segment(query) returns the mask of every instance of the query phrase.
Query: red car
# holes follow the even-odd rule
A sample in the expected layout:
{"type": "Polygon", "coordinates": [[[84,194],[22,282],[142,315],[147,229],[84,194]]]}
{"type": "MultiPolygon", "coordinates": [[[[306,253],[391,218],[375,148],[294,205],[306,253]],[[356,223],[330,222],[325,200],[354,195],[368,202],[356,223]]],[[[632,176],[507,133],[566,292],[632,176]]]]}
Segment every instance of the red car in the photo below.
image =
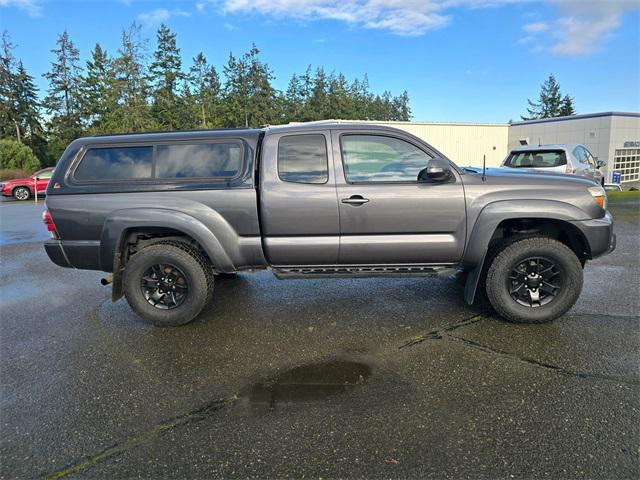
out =
{"type": "Polygon", "coordinates": [[[12,196],[18,200],[22,201],[27,200],[35,194],[36,188],[38,195],[44,195],[54,169],[50,167],[36,172],[28,178],[12,180],[7,181],[1,185],[3,196],[12,196]]]}

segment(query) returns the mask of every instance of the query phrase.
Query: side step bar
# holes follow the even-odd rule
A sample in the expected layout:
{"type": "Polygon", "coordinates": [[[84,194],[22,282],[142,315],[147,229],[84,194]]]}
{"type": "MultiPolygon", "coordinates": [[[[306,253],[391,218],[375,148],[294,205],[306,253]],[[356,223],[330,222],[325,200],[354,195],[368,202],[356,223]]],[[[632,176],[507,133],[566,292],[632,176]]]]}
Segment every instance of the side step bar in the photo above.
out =
{"type": "Polygon", "coordinates": [[[324,265],[320,266],[273,266],[272,270],[277,278],[282,279],[323,278],[333,277],[336,278],[360,278],[383,277],[402,277],[421,276],[425,277],[444,276],[448,276],[457,273],[459,269],[456,266],[450,265],[338,265],[324,265]]]}

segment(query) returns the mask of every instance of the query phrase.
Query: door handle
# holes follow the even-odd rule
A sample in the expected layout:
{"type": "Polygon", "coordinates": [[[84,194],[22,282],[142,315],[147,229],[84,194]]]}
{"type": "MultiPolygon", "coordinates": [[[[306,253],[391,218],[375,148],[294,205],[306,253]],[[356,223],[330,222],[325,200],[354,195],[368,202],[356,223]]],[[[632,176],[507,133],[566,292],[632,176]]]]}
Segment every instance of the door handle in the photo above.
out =
{"type": "Polygon", "coordinates": [[[341,201],[342,203],[357,206],[359,206],[368,202],[370,200],[365,198],[360,195],[352,195],[351,197],[347,198],[343,198],[341,201]]]}

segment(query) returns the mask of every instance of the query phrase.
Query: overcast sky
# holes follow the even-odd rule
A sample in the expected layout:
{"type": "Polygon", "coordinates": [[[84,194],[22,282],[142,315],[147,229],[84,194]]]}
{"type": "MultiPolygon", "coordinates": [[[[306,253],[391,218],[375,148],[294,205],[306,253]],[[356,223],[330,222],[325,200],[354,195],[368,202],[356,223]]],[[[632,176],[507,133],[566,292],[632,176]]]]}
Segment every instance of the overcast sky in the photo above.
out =
{"type": "Polygon", "coordinates": [[[221,68],[230,51],[240,55],[255,43],[277,76],[274,86],[284,89],[292,73],[304,71],[309,64],[345,73],[350,79],[367,73],[373,91],[390,90],[395,94],[409,91],[414,120],[489,122],[505,122],[525,114],[526,98],[536,98],[540,83],[553,71],[565,92],[575,97],[578,113],[615,110],[640,112],[640,0],[210,0],[180,1],[114,0],[110,1],[0,0],[0,29],[8,31],[17,48],[15,52],[43,89],[47,83],[40,77],[48,68],[56,38],[65,28],[85,59],[97,41],[111,53],[116,53],[121,30],[135,20],[142,25],[152,51],[155,46],[155,30],[162,21],[178,34],[178,42],[187,69],[192,57],[202,50],[210,61],[221,68]]]}

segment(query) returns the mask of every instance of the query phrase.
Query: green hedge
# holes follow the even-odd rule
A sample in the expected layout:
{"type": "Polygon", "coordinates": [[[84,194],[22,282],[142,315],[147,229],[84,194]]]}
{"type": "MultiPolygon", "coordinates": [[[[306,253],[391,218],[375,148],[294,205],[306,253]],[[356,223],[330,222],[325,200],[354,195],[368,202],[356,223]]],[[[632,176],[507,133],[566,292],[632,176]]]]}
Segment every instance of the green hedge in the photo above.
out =
{"type": "Polygon", "coordinates": [[[0,142],[0,168],[5,169],[19,169],[28,172],[32,172],[38,170],[41,166],[40,162],[29,147],[15,140],[3,139],[0,142]]]}

